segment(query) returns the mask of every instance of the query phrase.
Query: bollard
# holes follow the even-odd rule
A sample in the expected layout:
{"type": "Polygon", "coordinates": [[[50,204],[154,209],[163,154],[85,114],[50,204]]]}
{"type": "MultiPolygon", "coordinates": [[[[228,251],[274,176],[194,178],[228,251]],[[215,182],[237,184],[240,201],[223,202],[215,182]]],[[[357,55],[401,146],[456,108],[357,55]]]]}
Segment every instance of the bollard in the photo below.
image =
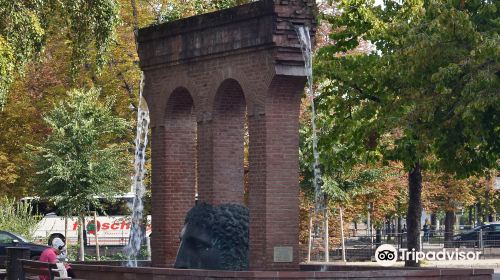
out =
{"type": "Polygon", "coordinates": [[[23,273],[21,264],[19,259],[30,259],[30,249],[25,247],[6,247],[7,255],[6,265],[7,273],[7,280],[23,280],[23,273]]]}

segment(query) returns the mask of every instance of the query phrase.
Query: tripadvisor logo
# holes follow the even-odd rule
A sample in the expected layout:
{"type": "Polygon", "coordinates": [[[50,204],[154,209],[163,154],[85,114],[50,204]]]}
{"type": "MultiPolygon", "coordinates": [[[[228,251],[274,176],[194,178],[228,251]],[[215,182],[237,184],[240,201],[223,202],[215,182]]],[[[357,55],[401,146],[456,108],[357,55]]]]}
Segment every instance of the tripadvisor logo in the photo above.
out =
{"type": "Polygon", "coordinates": [[[383,244],[376,249],[375,254],[375,258],[378,264],[385,267],[394,265],[396,262],[398,258],[398,253],[395,247],[391,245],[387,244],[383,244]]]}
{"type": "Polygon", "coordinates": [[[385,267],[394,265],[398,260],[404,261],[409,260],[414,260],[418,263],[423,260],[436,261],[452,260],[461,261],[479,260],[479,256],[482,252],[470,251],[459,251],[458,249],[452,250],[448,250],[444,249],[437,251],[430,251],[426,252],[416,251],[413,249],[410,251],[401,247],[398,251],[394,246],[388,244],[384,244],[379,246],[375,252],[375,258],[378,264],[385,267]]]}

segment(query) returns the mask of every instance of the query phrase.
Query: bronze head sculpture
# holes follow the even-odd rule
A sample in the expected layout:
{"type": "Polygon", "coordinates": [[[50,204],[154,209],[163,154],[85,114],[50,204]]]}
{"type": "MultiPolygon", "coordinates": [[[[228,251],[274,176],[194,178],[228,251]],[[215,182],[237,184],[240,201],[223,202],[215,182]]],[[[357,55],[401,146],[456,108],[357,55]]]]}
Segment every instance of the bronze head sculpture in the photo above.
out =
{"type": "Polygon", "coordinates": [[[176,268],[201,269],[236,270],[244,270],[248,268],[248,235],[249,213],[247,208],[241,205],[233,204],[226,204],[217,206],[213,206],[203,203],[194,207],[188,212],[185,220],[185,224],[180,235],[181,241],[174,266],[176,268]]]}

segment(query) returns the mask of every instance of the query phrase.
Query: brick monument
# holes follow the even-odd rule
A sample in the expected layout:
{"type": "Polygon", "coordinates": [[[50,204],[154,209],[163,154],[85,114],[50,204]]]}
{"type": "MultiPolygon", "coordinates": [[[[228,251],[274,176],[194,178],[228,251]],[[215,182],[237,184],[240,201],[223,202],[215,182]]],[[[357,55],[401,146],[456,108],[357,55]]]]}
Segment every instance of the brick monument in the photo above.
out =
{"type": "Polygon", "coordinates": [[[231,203],[243,203],[244,122],[247,117],[249,138],[249,155],[250,265],[251,270],[277,270],[298,269],[299,258],[298,241],[298,168],[298,121],[300,102],[306,80],[303,60],[294,25],[308,25],[314,30],[314,0],[266,0],[142,29],[138,33],[140,65],[146,76],[144,95],[150,110],[152,137],[152,265],[158,267],[171,267],[174,263],[185,215],[193,205],[196,191],[200,200],[213,204],[231,203]]]}

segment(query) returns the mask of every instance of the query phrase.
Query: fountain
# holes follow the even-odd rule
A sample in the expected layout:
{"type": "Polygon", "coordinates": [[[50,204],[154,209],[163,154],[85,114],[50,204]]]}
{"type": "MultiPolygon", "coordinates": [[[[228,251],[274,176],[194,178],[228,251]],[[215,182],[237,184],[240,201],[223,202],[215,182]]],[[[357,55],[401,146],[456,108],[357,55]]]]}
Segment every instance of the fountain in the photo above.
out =
{"type": "Polygon", "coordinates": [[[143,208],[144,208],[142,199],[144,194],[145,188],[143,181],[144,179],[145,170],[146,148],[148,140],[149,118],[149,111],[146,103],[142,95],[143,89],[144,77],[141,76],[139,99],[137,117],[137,126],[135,144],[135,151],[134,166],[135,174],[133,178],[133,186],[134,198],[132,207],[131,228],[128,245],[124,249],[128,260],[126,265],[129,267],[137,267],[137,257],[140,250],[144,235],[142,228],[143,218],[143,208]]]}
{"type": "Polygon", "coordinates": [[[299,39],[304,60],[305,73],[307,77],[308,100],[309,100],[311,108],[312,143],[314,164],[313,162],[313,174],[314,176],[313,185],[315,193],[315,210],[319,211],[324,208],[323,193],[321,188],[322,184],[321,173],[319,159],[319,154],[317,146],[317,132],[315,120],[316,116],[314,101],[315,96],[313,86],[312,61],[312,47],[311,38],[308,26],[300,25],[296,25],[295,28],[299,39]]]}
{"type": "MultiPolygon", "coordinates": [[[[304,31],[304,37],[315,36],[315,0],[263,0],[233,8],[140,29],[138,38],[140,65],[147,79],[144,85],[144,98],[151,118],[152,184],[152,243],[151,267],[124,267],[107,265],[103,262],[96,264],[72,264],[78,278],[89,279],[226,279],[342,278],[385,279],[389,276],[433,278],[456,274],[458,270],[405,270],[398,268],[355,267],[326,265],[315,266],[301,264],[298,235],[299,222],[298,145],[299,113],[302,94],[311,71],[301,51],[294,25],[309,26],[310,36],[304,31]],[[222,204],[243,204],[243,195],[235,193],[235,189],[243,189],[243,138],[245,117],[248,121],[249,147],[248,151],[249,173],[248,209],[249,213],[248,271],[232,271],[173,268],[180,242],[179,237],[184,226],[186,213],[193,207],[196,191],[200,202],[218,206],[222,204]]],[[[145,163],[136,161],[134,220],[140,222],[142,204],[140,199],[143,188],[141,181],[145,163]]],[[[147,126],[147,110],[138,113],[138,139],[136,157],[144,155],[147,126]]],[[[131,262],[128,266],[134,266],[142,234],[137,228],[129,245],[131,262]]],[[[463,279],[481,279],[491,271],[459,270],[463,279]]],[[[315,174],[320,178],[315,154],[315,174]]],[[[319,188],[319,179],[314,186],[319,188]]]]}

